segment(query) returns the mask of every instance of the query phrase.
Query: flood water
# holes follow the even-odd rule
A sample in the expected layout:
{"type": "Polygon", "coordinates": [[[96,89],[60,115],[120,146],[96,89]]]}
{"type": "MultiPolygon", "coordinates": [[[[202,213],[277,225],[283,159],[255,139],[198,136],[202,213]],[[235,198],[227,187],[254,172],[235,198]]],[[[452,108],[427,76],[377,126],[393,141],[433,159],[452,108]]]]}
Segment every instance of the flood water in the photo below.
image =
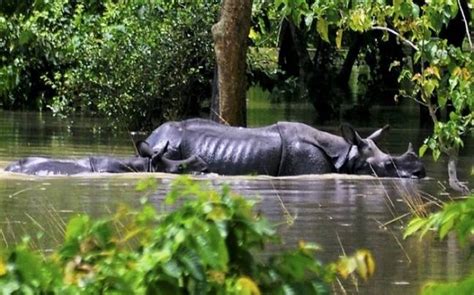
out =
{"type": "MultiPolygon", "coordinates": [[[[447,199],[450,195],[443,188],[446,184],[446,162],[434,163],[425,156],[428,179],[416,180],[382,179],[341,175],[305,176],[280,178],[259,176],[245,177],[195,176],[196,180],[214,185],[228,184],[236,191],[248,197],[260,200],[258,208],[279,226],[279,230],[283,237],[284,247],[294,247],[300,239],[320,243],[324,250],[319,257],[325,261],[334,260],[344,252],[351,253],[354,249],[365,248],[373,252],[376,262],[376,275],[367,283],[359,282],[358,290],[362,294],[415,294],[426,280],[455,279],[467,274],[474,266],[473,260],[468,258],[468,249],[460,249],[454,236],[442,242],[427,238],[420,242],[415,237],[403,241],[401,231],[409,218],[394,219],[404,216],[409,210],[404,200],[416,201],[418,197],[447,199]]],[[[25,176],[0,172],[0,246],[10,246],[20,241],[25,233],[36,238],[39,232],[45,232],[35,240],[36,246],[47,251],[55,247],[61,241],[65,222],[73,215],[83,211],[96,217],[111,214],[119,203],[124,203],[138,208],[143,194],[135,191],[137,181],[151,175],[145,174],[96,175],[65,177],[47,177],[25,176]]],[[[0,112],[0,168],[4,168],[8,162],[29,155],[47,155],[61,157],[78,157],[90,155],[130,155],[134,153],[128,132],[108,131],[105,123],[97,119],[84,118],[64,119],[53,118],[48,114],[0,112]]],[[[428,133],[418,130],[406,122],[406,117],[391,119],[391,112],[380,109],[373,125],[391,123],[394,127],[382,144],[384,149],[392,153],[403,153],[410,140],[417,148],[428,133]]],[[[471,174],[474,150],[472,137],[467,139],[466,148],[460,158],[460,178],[474,183],[471,174]]],[[[153,174],[159,184],[159,188],[150,198],[158,207],[175,175],[153,174]]],[[[263,119],[257,106],[248,113],[251,126],[271,122],[269,118],[263,119]]],[[[349,293],[354,293],[357,289],[349,282],[342,282],[349,293]]],[[[324,126],[325,130],[337,133],[337,126],[324,126]]],[[[273,114],[280,112],[284,115],[292,114],[280,108],[273,110],[273,114]]],[[[363,127],[361,133],[366,135],[375,129],[363,127]]]]}

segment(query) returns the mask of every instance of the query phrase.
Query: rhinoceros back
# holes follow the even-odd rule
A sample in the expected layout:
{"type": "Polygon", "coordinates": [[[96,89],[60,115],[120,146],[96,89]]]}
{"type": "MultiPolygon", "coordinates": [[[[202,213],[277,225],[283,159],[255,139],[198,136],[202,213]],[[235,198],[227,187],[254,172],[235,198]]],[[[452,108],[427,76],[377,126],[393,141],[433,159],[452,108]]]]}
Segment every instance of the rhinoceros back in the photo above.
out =
{"type": "Polygon", "coordinates": [[[272,175],[278,175],[281,156],[281,138],[276,125],[260,128],[243,128],[226,126],[202,119],[191,119],[179,123],[175,122],[166,123],[158,128],[146,141],[155,149],[169,142],[169,147],[166,156],[175,159],[182,159],[196,155],[202,158],[208,165],[208,171],[220,174],[229,175],[261,174],[272,175]]]}

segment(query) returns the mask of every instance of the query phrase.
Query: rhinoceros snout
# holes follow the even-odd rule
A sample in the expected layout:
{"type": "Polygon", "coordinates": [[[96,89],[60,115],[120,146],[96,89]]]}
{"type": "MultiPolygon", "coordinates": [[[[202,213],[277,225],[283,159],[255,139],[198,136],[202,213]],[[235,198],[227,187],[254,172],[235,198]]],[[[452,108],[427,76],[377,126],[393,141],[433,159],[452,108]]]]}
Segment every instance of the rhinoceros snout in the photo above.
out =
{"type": "Polygon", "coordinates": [[[423,167],[413,172],[411,177],[413,178],[420,179],[425,177],[426,175],[425,169],[423,167]]]}
{"type": "Polygon", "coordinates": [[[8,172],[21,172],[22,170],[22,166],[18,160],[17,162],[15,162],[6,167],[4,170],[8,172]]]}

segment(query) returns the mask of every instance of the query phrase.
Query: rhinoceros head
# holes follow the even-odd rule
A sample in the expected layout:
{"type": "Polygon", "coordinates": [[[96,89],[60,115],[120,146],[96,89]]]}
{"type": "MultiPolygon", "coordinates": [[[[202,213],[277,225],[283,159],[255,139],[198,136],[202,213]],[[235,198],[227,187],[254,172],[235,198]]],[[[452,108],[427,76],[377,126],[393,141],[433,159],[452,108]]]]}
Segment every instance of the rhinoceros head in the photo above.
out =
{"type": "Polygon", "coordinates": [[[181,160],[176,160],[168,159],[165,155],[168,148],[169,142],[167,142],[163,148],[155,152],[152,149],[149,144],[145,141],[140,141],[136,143],[137,151],[140,157],[148,158],[152,160],[150,160],[150,164],[149,171],[152,172],[182,173],[195,172],[203,172],[207,170],[207,165],[198,155],[193,155],[188,158],[181,160]]]}
{"type": "Polygon", "coordinates": [[[414,151],[410,142],[408,149],[404,154],[397,156],[392,156],[381,151],[376,144],[376,141],[381,138],[384,134],[389,129],[388,125],[376,131],[364,139],[349,125],[342,125],[341,130],[343,138],[352,146],[348,156],[348,161],[351,167],[352,173],[357,174],[370,174],[382,177],[422,178],[425,177],[425,169],[423,164],[414,151]]]}

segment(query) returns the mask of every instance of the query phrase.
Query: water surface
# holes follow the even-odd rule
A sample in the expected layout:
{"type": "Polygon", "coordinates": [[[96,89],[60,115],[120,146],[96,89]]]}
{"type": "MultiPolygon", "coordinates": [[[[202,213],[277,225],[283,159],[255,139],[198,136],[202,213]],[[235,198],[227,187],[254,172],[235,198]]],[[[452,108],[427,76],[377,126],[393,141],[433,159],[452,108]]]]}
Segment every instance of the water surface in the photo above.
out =
{"type": "MultiPolygon", "coordinates": [[[[445,162],[434,163],[426,156],[425,161],[429,178],[421,180],[382,179],[342,175],[307,176],[277,178],[264,176],[242,177],[225,177],[213,175],[195,176],[196,180],[218,186],[225,183],[244,195],[259,200],[258,209],[279,225],[279,230],[283,237],[284,245],[270,249],[294,247],[300,239],[319,243],[324,249],[319,256],[325,261],[334,260],[345,251],[349,253],[360,248],[370,249],[374,254],[377,265],[375,277],[367,283],[360,282],[359,289],[362,294],[415,294],[425,280],[459,278],[473,268],[473,260],[468,258],[467,251],[458,247],[454,236],[442,242],[430,239],[419,242],[417,238],[402,240],[401,231],[408,218],[395,219],[406,214],[408,210],[405,200],[416,201],[418,197],[429,198],[448,198],[443,189],[446,184],[445,162]]],[[[38,247],[47,250],[53,248],[61,241],[65,222],[72,216],[80,212],[85,212],[94,216],[110,215],[121,202],[138,208],[143,194],[135,191],[136,182],[151,174],[87,175],[68,177],[32,177],[0,172],[0,245],[11,245],[19,241],[23,234],[35,236],[40,232],[44,232],[36,242],[38,247]]],[[[95,154],[110,155],[132,155],[133,149],[129,133],[125,131],[107,131],[105,122],[91,118],[57,119],[45,114],[0,112],[0,168],[15,159],[28,155],[52,155],[60,157],[78,157],[95,154]]],[[[395,125],[383,143],[383,147],[393,153],[404,153],[409,140],[418,147],[428,132],[395,125]]],[[[153,175],[159,184],[158,190],[151,195],[150,200],[159,206],[174,175],[158,173],[153,175]]],[[[472,165],[472,138],[469,138],[460,160],[460,178],[469,179],[472,165]]],[[[337,132],[337,126],[324,126],[325,131],[337,132]]],[[[375,129],[363,127],[360,132],[367,135],[375,129]]],[[[352,293],[356,288],[346,281],[344,286],[352,293]]]]}

